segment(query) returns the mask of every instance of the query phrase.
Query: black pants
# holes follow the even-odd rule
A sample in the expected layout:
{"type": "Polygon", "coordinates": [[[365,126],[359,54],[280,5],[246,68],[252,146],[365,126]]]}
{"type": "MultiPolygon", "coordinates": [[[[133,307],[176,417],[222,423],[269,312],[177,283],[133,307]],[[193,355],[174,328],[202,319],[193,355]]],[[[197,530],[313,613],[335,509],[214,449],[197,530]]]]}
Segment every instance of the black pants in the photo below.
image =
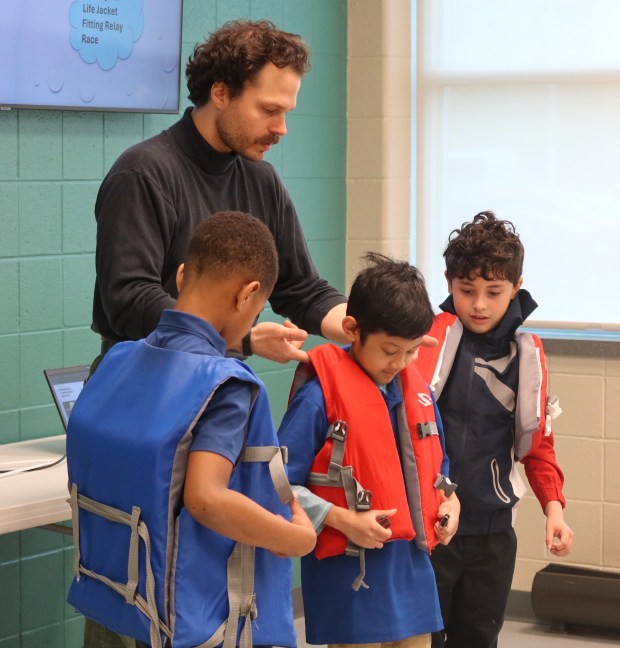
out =
{"type": "Polygon", "coordinates": [[[514,529],[504,533],[470,536],[455,536],[447,546],[439,545],[433,552],[431,559],[435,572],[444,624],[444,633],[433,633],[432,648],[495,648],[503,622],[514,571],[517,543],[514,529]]]}

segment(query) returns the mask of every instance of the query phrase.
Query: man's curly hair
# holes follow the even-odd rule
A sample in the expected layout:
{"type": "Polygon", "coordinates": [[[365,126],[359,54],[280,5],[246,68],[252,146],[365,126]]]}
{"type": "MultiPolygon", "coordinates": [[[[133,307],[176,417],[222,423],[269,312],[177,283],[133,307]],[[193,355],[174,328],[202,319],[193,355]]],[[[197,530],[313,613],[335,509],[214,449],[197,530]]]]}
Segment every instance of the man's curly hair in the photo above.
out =
{"type": "Polygon", "coordinates": [[[309,48],[300,36],[279,30],[270,21],[264,20],[259,21],[238,20],[228,22],[211,34],[207,41],[196,46],[186,65],[186,76],[190,99],[196,107],[204,106],[209,101],[212,85],[216,82],[223,82],[228,88],[231,97],[238,96],[247,82],[251,82],[267,63],[271,63],[279,68],[291,67],[302,77],[310,68],[309,59],[310,55],[309,48]]]}
{"type": "Polygon", "coordinates": [[[484,211],[477,214],[471,222],[463,223],[460,229],[453,230],[449,236],[449,241],[443,253],[446,265],[446,275],[449,280],[456,278],[471,278],[479,274],[484,280],[509,280],[513,285],[517,284],[522,275],[524,256],[524,248],[514,226],[510,221],[498,220],[492,211],[484,211]]]}

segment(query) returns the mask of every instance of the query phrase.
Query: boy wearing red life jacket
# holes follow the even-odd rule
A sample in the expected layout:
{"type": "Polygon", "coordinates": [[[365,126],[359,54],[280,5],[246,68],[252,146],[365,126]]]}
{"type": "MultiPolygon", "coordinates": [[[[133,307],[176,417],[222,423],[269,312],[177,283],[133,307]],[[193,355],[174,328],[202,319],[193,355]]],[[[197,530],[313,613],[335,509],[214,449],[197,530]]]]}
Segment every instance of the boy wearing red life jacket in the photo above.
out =
{"type": "Polygon", "coordinates": [[[448,475],[448,463],[443,450],[443,435],[433,399],[413,361],[434,316],[421,274],[408,263],[369,253],[369,266],[357,276],[350,292],[343,328],[352,345],[344,349],[328,344],[309,351],[310,365],[300,365],[295,376],[291,403],[279,430],[280,443],[289,447],[289,476],[319,533],[315,554],[302,559],[302,581],[307,641],[312,644],[395,643],[401,648],[430,647],[430,633],[443,627],[434,576],[428,555],[438,543],[447,543],[456,531],[460,507],[448,475]]]}
{"type": "Polygon", "coordinates": [[[528,480],[547,517],[546,544],[553,556],[563,556],[570,553],[573,533],[563,519],[563,476],[555,458],[550,419],[560,412],[555,400],[547,395],[547,368],[540,338],[517,329],[537,306],[527,291],[521,289],[524,248],[511,222],[498,220],[492,212],[481,212],[469,223],[452,232],[444,253],[449,297],[440,307],[444,312],[436,317],[430,334],[440,342],[436,348],[422,348],[416,364],[434,392],[442,418],[452,478],[459,483],[459,498],[462,505],[458,533],[449,547],[439,547],[432,557],[446,630],[433,636],[433,647],[466,648],[494,648],[502,626],[516,558],[516,539],[513,527],[515,509],[525,489],[514,462],[523,462],[528,480]]]}

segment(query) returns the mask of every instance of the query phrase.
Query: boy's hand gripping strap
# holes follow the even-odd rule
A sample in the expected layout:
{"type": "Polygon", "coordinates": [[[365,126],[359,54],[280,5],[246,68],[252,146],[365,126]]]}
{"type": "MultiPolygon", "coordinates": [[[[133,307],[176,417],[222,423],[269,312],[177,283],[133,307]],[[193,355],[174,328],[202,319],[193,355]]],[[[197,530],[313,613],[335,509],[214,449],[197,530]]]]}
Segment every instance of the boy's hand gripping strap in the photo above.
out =
{"type": "MultiPolygon", "coordinates": [[[[332,439],[333,443],[330,458],[329,466],[327,474],[310,472],[308,478],[308,484],[336,487],[341,487],[344,491],[349,510],[356,511],[365,511],[371,509],[372,495],[371,491],[364,489],[353,476],[353,470],[351,466],[342,466],[348,425],[344,420],[337,420],[329,426],[326,435],[326,439],[332,439]]],[[[352,584],[352,588],[357,591],[362,587],[368,590],[369,586],[364,582],[365,572],[365,550],[347,538],[346,555],[350,556],[359,557],[360,565],[360,572],[352,584]]]]}
{"type": "MultiPolygon", "coordinates": [[[[256,597],[254,590],[254,567],[255,547],[239,543],[236,543],[227,564],[227,574],[229,609],[229,617],[208,641],[197,648],[212,648],[223,641],[223,648],[235,648],[237,640],[237,632],[240,617],[244,619],[244,625],[240,637],[239,648],[252,648],[252,622],[257,618],[256,597]]],[[[247,446],[243,449],[239,462],[256,462],[267,463],[274,488],[283,505],[293,500],[293,493],[284,468],[288,460],[288,451],[286,447],[268,446],[247,446]]]]}

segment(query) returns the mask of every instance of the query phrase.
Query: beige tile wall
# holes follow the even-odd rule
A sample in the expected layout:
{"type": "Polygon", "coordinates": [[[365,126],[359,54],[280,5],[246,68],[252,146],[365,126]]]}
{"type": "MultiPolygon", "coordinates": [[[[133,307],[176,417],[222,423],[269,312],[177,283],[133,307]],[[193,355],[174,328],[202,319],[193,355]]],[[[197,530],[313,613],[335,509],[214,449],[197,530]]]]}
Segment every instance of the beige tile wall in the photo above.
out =
{"type": "Polygon", "coordinates": [[[348,51],[347,201],[347,286],[362,265],[360,259],[366,252],[372,250],[402,258],[409,258],[411,185],[411,29],[411,3],[407,0],[348,0],[348,51]]]}
{"type": "Polygon", "coordinates": [[[517,565],[513,582],[513,589],[529,591],[535,573],[549,563],[557,562],[620,573],[620,486],[616,486],[616,477],[620,468],[620,359],[610,359],[551,355],[548,359],[550,374],[550,390],[559,396],[563,414],[553,423],[558,461],[565,474],[565,495],[567,499],[565,518],[575,532],[574,548],[571,555],[562,559],[553,558],[544,547],[544,518],[536,499],[528,492],[519,508],[516,526],[519,542],[517,565]]]}
{"type": "MultiPolygon", "coordinates": [[[[369,250],[375,250],[409,259],[411,198],[410,180],[411,170],[411,9],[409,0],[348,0],[348,48],[347,231],[347,286],[361,265],[359,257],[369,250]]],[[[568,564],[620,572],[620,364],[620,360],[552,355],[549,359],[551,390],[559,395],[564,414],[555,422],[556,449],[559,462],[565,473],[568,504],[566,518],[576,534],[573,554],[564,561],[568,564]]],[[[519,538],[518,560],[513,583],[513,589],[530,591],[534,573],[555,560],[546,551],[544,539],[544,517],[536,500],[528,492],[519,508],[516,526],[519,538]]]]}

